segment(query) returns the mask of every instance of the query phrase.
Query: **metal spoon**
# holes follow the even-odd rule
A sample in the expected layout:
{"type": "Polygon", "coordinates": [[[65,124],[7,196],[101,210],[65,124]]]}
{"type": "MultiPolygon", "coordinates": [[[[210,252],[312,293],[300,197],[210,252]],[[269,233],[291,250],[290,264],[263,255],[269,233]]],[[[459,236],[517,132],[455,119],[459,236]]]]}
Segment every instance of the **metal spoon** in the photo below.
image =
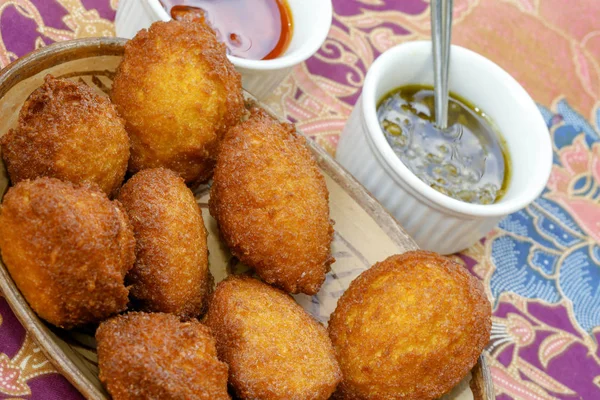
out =
{"type": "Polygon", "coordinates": [[[431,0],[431,31],[433,47],[434,78],[435,118],[437,127],[443,130],[447,128],[448,106],[448,78],[450,51],[452,20],[453,0],[431,0]]]}

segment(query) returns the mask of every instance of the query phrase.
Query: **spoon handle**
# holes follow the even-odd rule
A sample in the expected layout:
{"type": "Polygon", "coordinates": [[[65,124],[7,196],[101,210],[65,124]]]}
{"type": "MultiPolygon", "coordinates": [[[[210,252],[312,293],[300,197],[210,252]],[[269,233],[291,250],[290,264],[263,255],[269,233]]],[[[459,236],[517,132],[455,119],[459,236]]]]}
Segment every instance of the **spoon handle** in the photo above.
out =
{"type": "Polygon", "coordinates": [[[449,90],[448,81],[452,20],[453,0],[431,0],[431,18],[434,68],[434,86],[435,108],[435,119],[437,126],[441,129],[447,129],[448,105],[448,94],[449,90]]]}

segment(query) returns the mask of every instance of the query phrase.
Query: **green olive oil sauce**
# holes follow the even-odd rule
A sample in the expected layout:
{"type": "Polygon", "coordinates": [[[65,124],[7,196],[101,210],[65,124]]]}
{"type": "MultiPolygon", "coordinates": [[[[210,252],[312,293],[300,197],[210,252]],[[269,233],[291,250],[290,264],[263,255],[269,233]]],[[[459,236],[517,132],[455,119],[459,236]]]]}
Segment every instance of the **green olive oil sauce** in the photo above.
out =
{"type": "Polygon", "coordinates": [[[510,161],[505,143],[494,123],[484,112],[451,92],[448,107],[448,128],[442,131],[435,126],[434,99],[433,87],[424,85],[410,85],[395,89],[384,96],[377,106],[378,120],[388,142],[401,161],[418,177],[427,184],[440,192],[456,199],[475,204],[490,204],[499,200],[505,192],[510,178],[510,161]]]}

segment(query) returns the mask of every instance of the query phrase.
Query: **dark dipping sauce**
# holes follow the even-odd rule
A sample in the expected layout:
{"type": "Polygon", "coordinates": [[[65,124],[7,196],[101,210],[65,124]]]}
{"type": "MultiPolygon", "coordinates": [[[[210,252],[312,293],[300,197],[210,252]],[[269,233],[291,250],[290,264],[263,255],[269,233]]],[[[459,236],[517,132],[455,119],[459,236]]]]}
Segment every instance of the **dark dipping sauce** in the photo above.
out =
{"type": "Polygon", "coordinates": [[[293,26],[292,16],[287,1],[283,0],[160,0],[173,19],[204,20],[212,27],[216,34],[218,40],[226,45],[228,54],[245,59],[264,60],[273,59],[283,54],[287,49],[292,38],[293,26]]]}
{"type": "Polygon", "coordinates": [[[448,128],[442,131],[435,126],[434,95],[432,87],[423,85],[408,85],[394,90],[384,96],[377,106],[378,120],[388,142],[398,157],[414,174],[431,187],[455,199],[474,204],[490,204],[499,200],[506,191],[510,175],[510,163],[505,143],[493,122],[485,113],[458,96],[451,93],[448,108],[448,128]]]}

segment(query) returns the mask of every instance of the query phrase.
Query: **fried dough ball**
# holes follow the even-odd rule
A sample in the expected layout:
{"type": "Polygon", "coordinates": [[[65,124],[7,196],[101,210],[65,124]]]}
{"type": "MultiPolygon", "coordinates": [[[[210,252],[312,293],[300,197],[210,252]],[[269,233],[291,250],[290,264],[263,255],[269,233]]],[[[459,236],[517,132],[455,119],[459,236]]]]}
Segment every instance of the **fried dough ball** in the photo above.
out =
{"type": "Polygon", "coordinates": [[[329,217],[328,194],[325,180],[305,144],[305,140],[296,133],[293,125],[278,123],[261,110],[255,109],[250,119],[230,130],[223,140],[215,171],[209,204],[211,215],[217,220],[222,237],[236,257],[255,270],[263,280],[291,293],[301,292],[312,295],[318,292],[334,259],[329,252],[333,236],[333,228],[329,217]]]}
{"type": "Polygon", "coordinates": [[[111,201],[98,189],[66,182],[53,178],[39,178],[33,181],[24,180],[8,190],[0,209],[0,249],[3,261],[17,286],[35,312],[42,318],[58,327],[67,328],[99,321],[125,309],[128,301],[128,290],[124,284],[125,275],[133,265],[135,244],[132,230],[125,212],[117,201],[111,201]]]}
{"type": "Polygon", "coordinates": [[[97,184],[107,195],[112,196],[122,183],[127,168],[130,151],[129,139],[122,119],[118,116],[115,108],[107,98],[100,95],[86,85],[63,79],[55,79],[49,75],[45,77],[45,83],[31,94],[20,110],[18,127],[9,131],[0,141],[4,161],[13,185],[24,180],[46,176],[76,183],[88,182],[97,184]]]}
{"type": "Polygon", "coordinates": [[[219,358],[229,364],[229,381],[238,396],[243,399],[280,400],[315,400],[328,399],[342,377],[325,328],[302,309],[288,294],[252,278],[243,276],[231,276],[218,284],[210,303],[205,322],[211,329],[216,339],[219,358]]]}
{"type": "Polygon", "coordinates": [[[212,173],[219,138],[233,125],[239,122],[244,110],[240,76],[226,56],[225,46],[217,42],[214,32],[202,23],[171,20],[167,22],[156,22],[147,30],[142,30],[126,44],[124,56],[115,76],[112,92],[112,98],[124,120],[132,141],[132,155],[129,166],[131,172],[157,167],[169,168],[180,174],[188,183],[207,180],[212,173]]]}
{"type": "Polygon", "coordinates": [[[209,329],[196,320],[182,322],[173,314],[131,312],[124,315],[120,315],[102,323],[96,333],[98,360],[101,380],[114,400],[143,399],[190,399],[213,400],[230,399],[227,390],[228,366],[218,360],[215,345],[215,340],[211,335],[209,329]]]}
{"type": "Polygon", "coordinates": [[[474,365],[490,337],[491,323],[491,308],[481,283],[461,266],[435,253],[424,251],[414,251],[396,255],[376,264],[353,281],[339,300],[329,322],[329,331],[343,375],[343,380],[333,398],[358,400],[379,399],[435,399],[446,393],[459,383],[474,365]]]}
{"type": "Polygon", "coordinates": [[[200,209],[191,191],[177,174],[167,169],[160,168],[143,170],[134,175],[121,189],[118,198],[129,215],[136,240],[136,261],[134,267],[127,276],[127,283],[131,285],[131,294],[144,311],[172,313],[184,318],[196,317],[202,312],[209,283],[208,264],[207,235],[200,209]]]}

